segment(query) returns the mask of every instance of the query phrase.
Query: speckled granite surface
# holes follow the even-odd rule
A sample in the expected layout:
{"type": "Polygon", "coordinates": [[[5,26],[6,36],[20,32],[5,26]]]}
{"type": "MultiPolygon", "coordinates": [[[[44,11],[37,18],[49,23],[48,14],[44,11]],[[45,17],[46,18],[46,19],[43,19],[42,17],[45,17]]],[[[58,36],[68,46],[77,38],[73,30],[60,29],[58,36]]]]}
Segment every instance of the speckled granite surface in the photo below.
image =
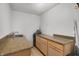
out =
{"type": "Polygon", "coordinates": [[[0,41],[0,55],[5,55],[9,53],[11,53],[19,51],[23,49],[27,49],[32,47],[31,43],[30,45],[29,43],[25,37],[19,37],[11,38],[13,37],[8,37],[6,38],[5,38],[1,40],[0,41]]]}

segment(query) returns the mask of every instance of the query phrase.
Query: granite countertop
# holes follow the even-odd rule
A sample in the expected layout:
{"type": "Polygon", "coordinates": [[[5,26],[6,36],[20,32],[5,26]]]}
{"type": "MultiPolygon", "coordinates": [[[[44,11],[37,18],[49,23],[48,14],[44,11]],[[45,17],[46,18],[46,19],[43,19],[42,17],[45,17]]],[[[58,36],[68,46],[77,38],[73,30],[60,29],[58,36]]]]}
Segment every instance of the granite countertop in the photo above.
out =
{"type": "Polygon", "coordinates": [[[57,42],[61,44],[66,44],[75,40],[72,39],[63,37],[54,36],[50,36],[41,34],[38,35],[44,38],[49,39],[49,40],[57,42]]]}
{"type": "Polygon", "coordinates": [[[6,55],[6,54],[15,52],[25,49],[33,48],[31,47],[33,46],[29,43],[25,37],[17,37],[11,38],[13,37],[10,37],[0,40],[0,55],[6,55]]]}

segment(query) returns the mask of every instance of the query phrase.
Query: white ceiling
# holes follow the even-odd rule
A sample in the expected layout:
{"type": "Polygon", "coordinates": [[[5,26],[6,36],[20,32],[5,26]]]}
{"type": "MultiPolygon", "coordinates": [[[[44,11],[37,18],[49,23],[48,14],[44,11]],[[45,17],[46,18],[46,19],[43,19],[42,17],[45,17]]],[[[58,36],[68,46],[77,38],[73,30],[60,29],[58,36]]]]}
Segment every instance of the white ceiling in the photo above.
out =
{"type": "Polygon", "coordinates": [[[58,3],[10,3],[10,6],[12,10],[20,11],[23,12],[30,13],[34,14],[39,15],[43,13],[56,6],[58,3]]]}

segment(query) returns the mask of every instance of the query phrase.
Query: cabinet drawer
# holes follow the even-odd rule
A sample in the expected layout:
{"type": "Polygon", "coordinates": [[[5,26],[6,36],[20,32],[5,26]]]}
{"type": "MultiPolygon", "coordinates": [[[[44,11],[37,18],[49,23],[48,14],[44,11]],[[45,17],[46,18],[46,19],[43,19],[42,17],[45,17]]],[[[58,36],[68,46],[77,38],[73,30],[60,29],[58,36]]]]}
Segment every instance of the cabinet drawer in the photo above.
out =
{"type": "Polygon", "coordinates": [[[53,46],[49,43],[48,42],[48,47],[49,47],[56,50],[57,51],[61,53],[63,53],[63,50],[61,50],[53,46]]]}
{"type": "Polygon", "coordinates": [[[54,48],[51,48],[49,45],[48,48],[48,56],[62,56],[64,54],[58,51],[54,48]]]}
{"type": "Polygon", "coordinates": [[[57,48],[58,49],[63,51],[63,47],[64,48],[62,44],[57,43],[53,41],[48,41],[48,43],[49,45],[57,48]]]}

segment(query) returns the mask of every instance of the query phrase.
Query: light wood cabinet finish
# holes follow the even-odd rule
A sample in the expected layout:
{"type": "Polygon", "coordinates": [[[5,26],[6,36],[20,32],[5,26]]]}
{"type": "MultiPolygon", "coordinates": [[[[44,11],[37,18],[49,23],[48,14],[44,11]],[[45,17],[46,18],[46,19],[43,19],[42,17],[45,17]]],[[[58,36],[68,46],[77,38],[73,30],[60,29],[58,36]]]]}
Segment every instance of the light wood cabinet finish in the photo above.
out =
{"type": "Polygon", "coordinates": [[[53,41],[48,41],[48,44],[60,50],[63,50],[64,45],[63,47],[63,45],[53,41]]]}
{"type": "Polygon", "coordinates": [[[38,36],[36,36],[36,45],[38,49],[39,47],[39,51],[40,49],[42,53],[43,51],[44,55],[47,55],[47,40],[45,40],[42,38],[38,36]]]}
{"type": "Polygon", "coordinates": [[[55,56],[63,55],[64,54],[63,51],[64,46],[59,44],[58,46],[58,43],[55,43],[56,42],[53,43],[53,41],[48,41],[48,55],[50,56],[54,55],[53,56],[57,55],[55,56]],[[54,43],[56,44],[54,45],[54,43]]]}
{"type": "Polygon", "coordinates": [[[16,52],[7,54],[4,56],[30,56],[31,54],[31,49],[26,49],[16,52]]]}
{"type": "Polygon", "coordinates": [[[59,38],[58,36],[58,38],[54,37],[56,38],[52,37],[46,35],[38,34],[40,35],[36,35],[36,46],[44,55],[53,56],[62,56],[66,55],[73,54],[74,50],[74,40],[69,39],[65,38],[67,39],[63,38],[59,38]]]}
{"type": "Polygon", "coordinates": [[[17,37],[11,38],[13,37],[8,37],[6,38],[5,38],[1,40],[0,41],[0,55],[4,56],[5,55],[11,55],[15,56],[13,55],[20,56],[24,56],[22,55],[27,56],[29,55],[30,57],[31,53],[30,55],[31,51],[30,53],[32,46],[25,37],[17,37]]]}

